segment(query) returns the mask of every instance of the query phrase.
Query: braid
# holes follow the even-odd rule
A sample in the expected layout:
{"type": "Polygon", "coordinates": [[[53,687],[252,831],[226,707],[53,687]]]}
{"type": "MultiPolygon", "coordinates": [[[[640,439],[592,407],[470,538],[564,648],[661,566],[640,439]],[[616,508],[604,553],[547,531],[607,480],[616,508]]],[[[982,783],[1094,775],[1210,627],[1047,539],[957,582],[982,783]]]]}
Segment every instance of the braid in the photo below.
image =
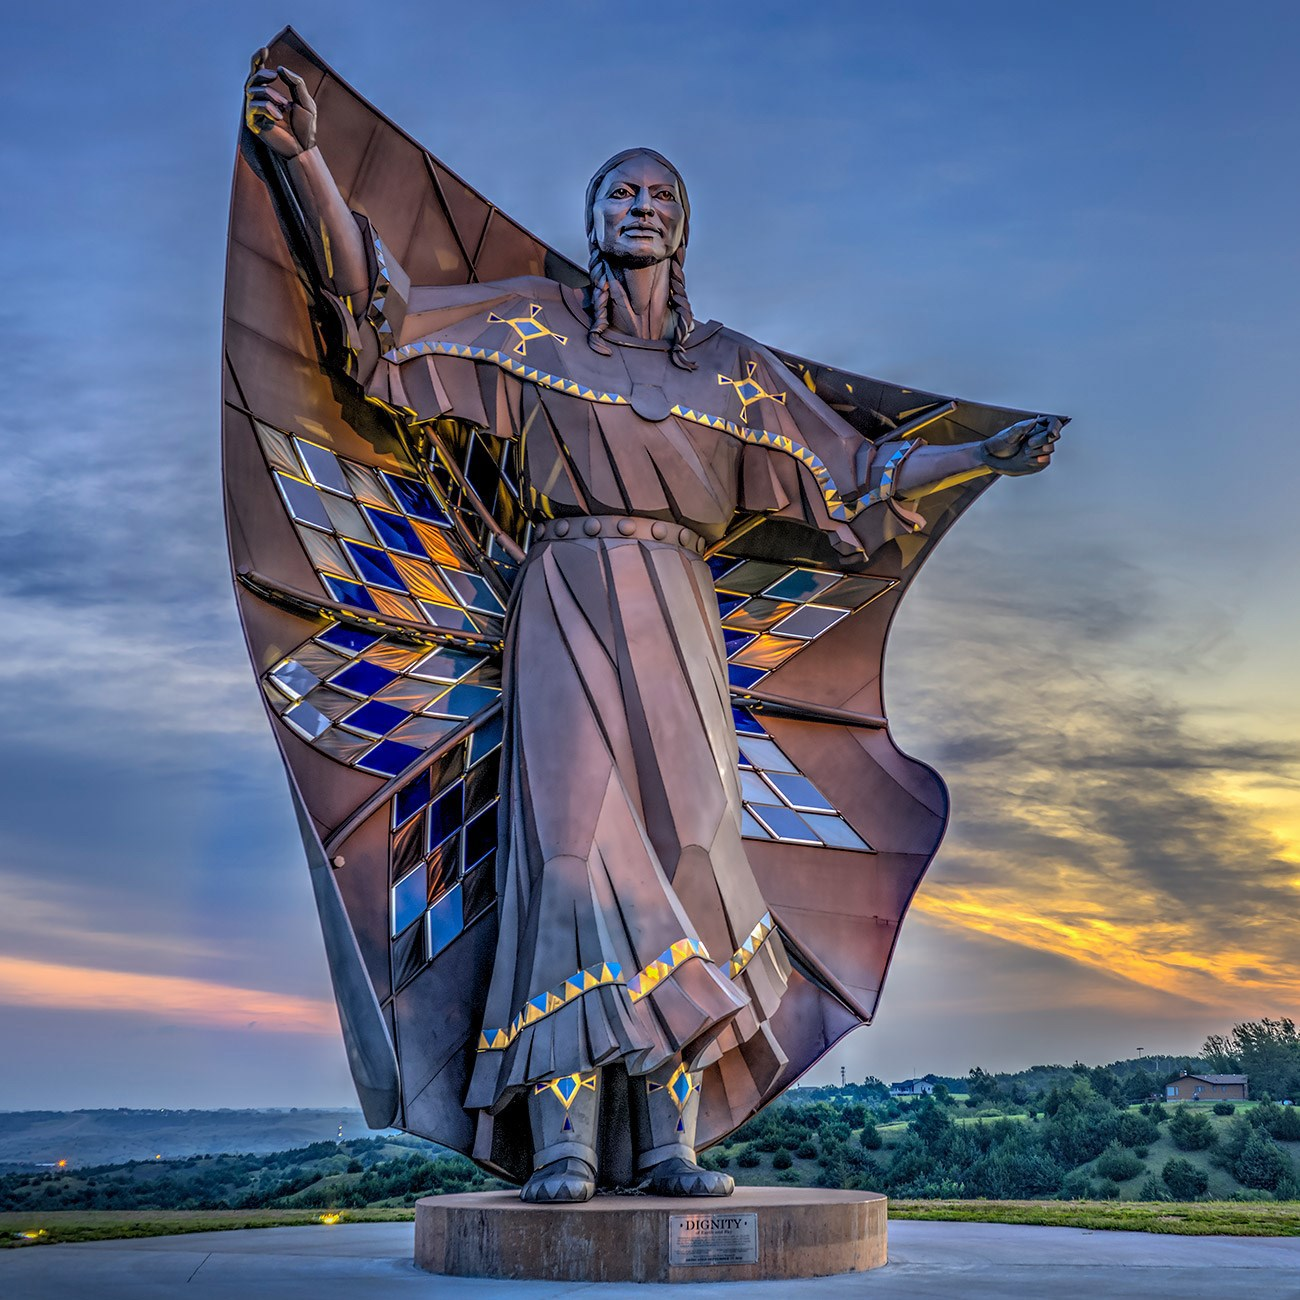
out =
{"type": "Polygon", "coordinates": [[[610,299],[609,270],[602,253],[592,240],[589,261],[589,270],[591,281],[589,309],[592,317],[592,325],[587,334],[589,346],[598,353],[605,356],[612,356],[612,349],[602,336],[610,324],[610,299]]]}
{"type": "Polygon", "coordinates": [[[676,315],[676,326],[671,354],[672,362],[681,369],[692,371],[696,369],[696,363],[685,355],[685,347],[694,328],[695,321],[686,290],[684,273],[685,245],[684,241],[672,256],[670,267],[669,305],[676,315]]]}

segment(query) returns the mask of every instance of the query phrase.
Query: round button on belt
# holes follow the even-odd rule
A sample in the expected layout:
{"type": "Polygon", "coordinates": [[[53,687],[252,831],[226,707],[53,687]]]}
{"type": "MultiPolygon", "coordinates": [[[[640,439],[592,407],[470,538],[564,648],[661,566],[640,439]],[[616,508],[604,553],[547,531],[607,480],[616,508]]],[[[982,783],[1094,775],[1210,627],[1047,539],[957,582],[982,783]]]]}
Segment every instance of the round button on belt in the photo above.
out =
{"type": "Polygon", "coordinates": [[[587,518],[583,525],[583,530],[586,535],[592,537],[598,536],[601,531],[601,521],[596,518],[587,518]]]}
{"type": "Polygon", "coordinates": [[[665,540],[668,534],[668,525],[662,521],[655,521],[651,526],[651,534],[654,539],[661,541],[665,540]]]}
{"type": "Polygon", "coordinates": [[[555,523],[553,531],[555,536],[559,537],[563,537],[567,536],[570,530],[570,525],[568,520],[562,519],[555,523]]]}
{"type": "Polygon", "coordinates": [[[617,529],[620,534],[626,537],[632,536],[637,530],[637,525],[636,521],[630,518],[620,519],[617,525],[617,529]]]}

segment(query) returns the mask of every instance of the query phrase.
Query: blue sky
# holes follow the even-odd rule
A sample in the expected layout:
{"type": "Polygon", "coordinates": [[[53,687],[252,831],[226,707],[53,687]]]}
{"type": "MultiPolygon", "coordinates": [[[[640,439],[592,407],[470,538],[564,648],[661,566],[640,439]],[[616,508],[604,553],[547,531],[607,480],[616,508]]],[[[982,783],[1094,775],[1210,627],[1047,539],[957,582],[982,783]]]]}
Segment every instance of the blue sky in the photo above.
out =
{"type": "Polygon", "coordinates": [[[1291,505],[1300,470],[1292,385],[1300,333],[1294,63],[1300,19],[1293,5],[952,3],[660,4],[626,19],[599,3],[412,6],[404,11],[332,3],[222,6],[61,4],[9,18],[5,102],[0,379],[7,453],[0,485],[0,574],[10,635],[0,674],[4,840],[0,847],[0,1106],[335,1104],[350,1097],[309,891],[279,765],[238,635],[220,527],[218,363],[227,197],[248,54],[288,21],[363,94],[517,218],[570,255],[581,253],[581,193],[592,168],[617,149],[645,142],[674,158],[692,191],[690,287],[697,312],[795,352],[932,390],[1075,416],[1051,474],[993,491],[940,549],[899,617],[888,667],[890,714],[902,743],[943,770],[954,792],[954,825],[905,930],[877,1025],[840,1047],[812,1077],[941,1071],[1195,1049],[1208,1031],[1297,1004],[1292,917],[1300,900],[1300,818],[1296,797],[1300,528],[1291,505]]]}

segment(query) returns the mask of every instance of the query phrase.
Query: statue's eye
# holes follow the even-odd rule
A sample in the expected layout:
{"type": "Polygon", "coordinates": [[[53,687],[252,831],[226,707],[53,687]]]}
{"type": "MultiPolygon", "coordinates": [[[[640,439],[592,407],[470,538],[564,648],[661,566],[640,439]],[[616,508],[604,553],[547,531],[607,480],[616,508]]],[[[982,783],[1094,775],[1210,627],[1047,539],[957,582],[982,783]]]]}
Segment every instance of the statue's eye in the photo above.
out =
{"type": "Polygon", "coordinates": [[[662,200],[668,202],[676,202],[676,194],[670,190],[659,191],[658,197],[662,200]]]}

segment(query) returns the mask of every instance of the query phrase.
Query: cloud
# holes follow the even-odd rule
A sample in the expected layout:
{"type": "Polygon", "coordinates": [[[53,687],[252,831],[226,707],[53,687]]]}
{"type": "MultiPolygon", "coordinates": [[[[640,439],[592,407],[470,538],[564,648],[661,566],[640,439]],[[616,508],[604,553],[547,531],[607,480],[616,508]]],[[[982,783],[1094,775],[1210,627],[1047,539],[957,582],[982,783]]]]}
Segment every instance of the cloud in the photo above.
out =
{"type": "Polygon", "coordinates": [[[145,974],[0,956],[0,1006],[120,1014],[186,1027],[200,1025],[218,1029],[241,1029],[280,1034],[337,1035],[337,1014],[331,1002],[177,976],[145,974]]]}
{"type": "Polygon", "coordinates": [[[1229,709],[1197,710],[1193,697],[1212,686],[1224,638],[1203,633],[1223,612],[1203,604],[1192,629],[1156,600],[1143,568],[1102,544],[1068,544],[1048,571],[1032,568],[1004,584],[1007,556],[977,537],[954,549],[918,584],[891,657],[892,670],[891,715],[903,721],[911,749],[940,766],[953,790],[954,816],[947,840],[914,905],[932,924],[1066,957],[1076,965],[1191,1002],[1218,1018],[1279,1010],[1300,998],[1289,919],[1297,904],[1295,859],[1286,841],[1280,794],[1294,801],[1300,745],[1269,737],[1263,719],[1229,709]]]}
{"type": "Polygon", "coordinates": [[[22,635],[0,660],[0,699],[10,743],[37,742],[79,750],[126,731],[150,737],[156,749],[169,750],[185,740],[229,745],[240,737],[262,736],[266,729],[246,658],[231,641],[228,616],[218,620],[196,599],[195,608],[178,611],[163,602],[71,605],[53,595],[21,597],[22,635]]]}

